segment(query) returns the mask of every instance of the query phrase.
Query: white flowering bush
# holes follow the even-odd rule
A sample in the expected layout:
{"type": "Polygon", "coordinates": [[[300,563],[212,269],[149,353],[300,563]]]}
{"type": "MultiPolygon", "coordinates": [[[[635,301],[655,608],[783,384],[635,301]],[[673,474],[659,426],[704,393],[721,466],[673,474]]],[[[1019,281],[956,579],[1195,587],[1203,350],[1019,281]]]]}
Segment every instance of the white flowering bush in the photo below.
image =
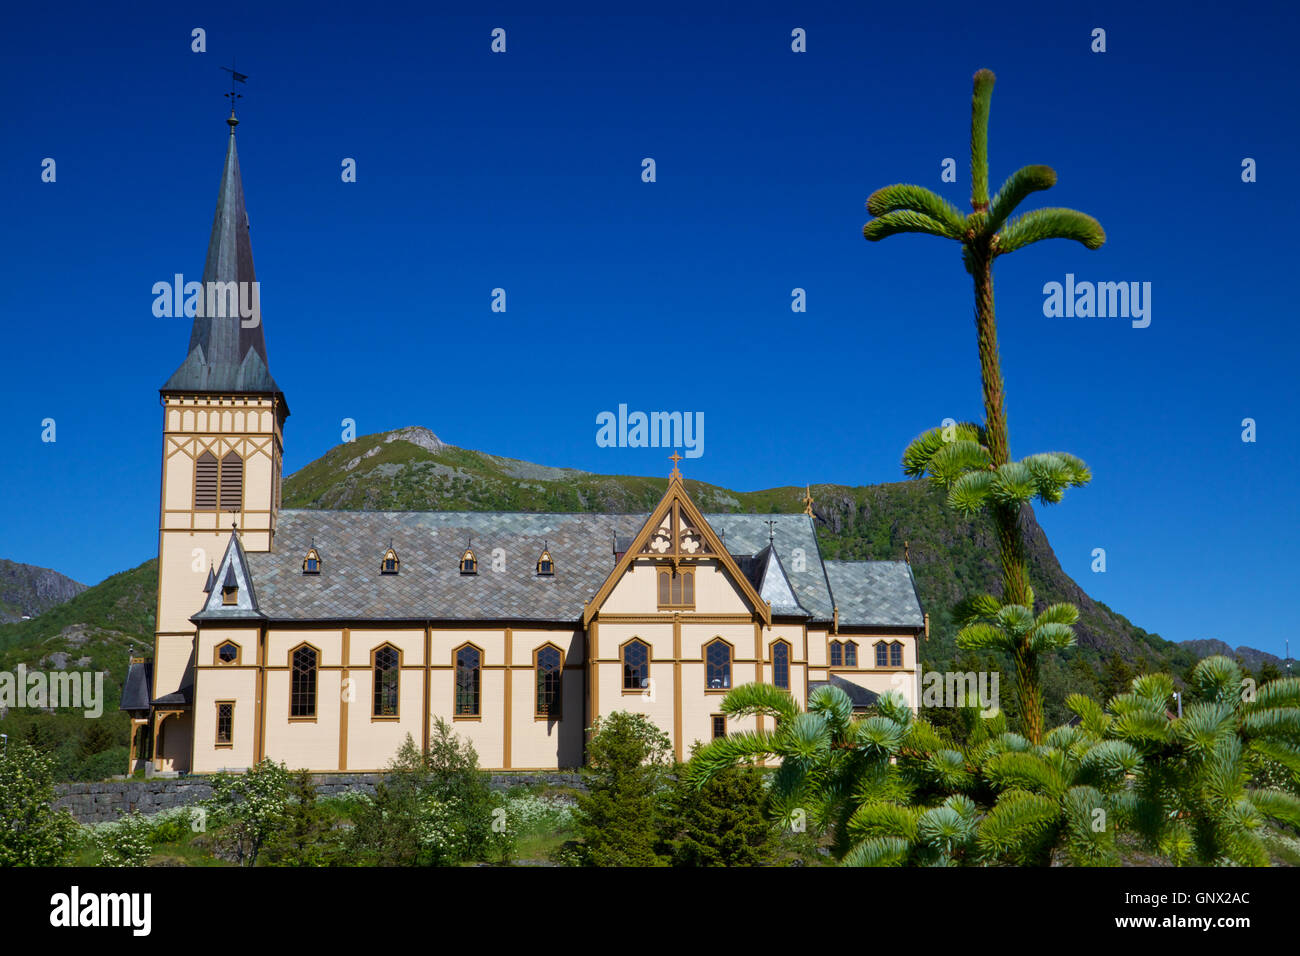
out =
{"type": "Polygon", "coordinates": [[[417,839],[433,865],[448,865],[467,859],[470,849],[464,810],[459,801],[452,799],[442,801],[432,798],[425,798],[421,802],[416,830],[417,839]]]}
{"type": "Polygon", "coordinates": [[[139,867],[147,865],[152,853],[154,820],[134,811],[114,821],[91,827],[94,841],[101,853],[100,865],[108,867],[139,867]]]}
{"type": "Polygon", "coordinates": [[[506,826],[513,834],[536,834],[559,831],[571,828],[575,820],[575,805],[572,801],[559,796],[548,797],[526,794],[507,798],[504,804],[506,826]]]}
{"type": "Polygon", "coordinates": [[[290,776],[284,764],[267,759],[241,774],[217,774],[211,779],[212,796],[202,804],[208,811],[208,825],[222,828],[226,837],[231,841],[237,863],[253,867],[268,838],[286,819],[290,801],[290,776]]]}

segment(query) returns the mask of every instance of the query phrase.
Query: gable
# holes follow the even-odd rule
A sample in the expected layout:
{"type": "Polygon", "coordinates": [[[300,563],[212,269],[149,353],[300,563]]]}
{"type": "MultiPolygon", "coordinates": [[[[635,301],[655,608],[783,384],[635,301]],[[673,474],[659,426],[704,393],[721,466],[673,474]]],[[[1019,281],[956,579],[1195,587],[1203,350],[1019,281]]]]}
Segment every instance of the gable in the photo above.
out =
{"type": "Polygon", "coordinates": [[[653,610],[659,609],[656,590],[649,592],[655,603],[646,606],[642,582],[648,581],[657,587],[655,576],[661,568],[679,571],[692,570],[698,575],[697,586],[704,585],[705,591],[697,592],[696,603],[703,592],[707,600],[725,602],[729,591],[739,600],[738,613],[753,613],[770,626],[771,609],[728,552],[717,534],[686,492],[678,472],[675,468],[663,497],[644,523],[584,611],[583,624],[587,624],[603,609],[613,593],[631,575],[631,582],[612,607],[623,608],[624,602],[653,610]]]}

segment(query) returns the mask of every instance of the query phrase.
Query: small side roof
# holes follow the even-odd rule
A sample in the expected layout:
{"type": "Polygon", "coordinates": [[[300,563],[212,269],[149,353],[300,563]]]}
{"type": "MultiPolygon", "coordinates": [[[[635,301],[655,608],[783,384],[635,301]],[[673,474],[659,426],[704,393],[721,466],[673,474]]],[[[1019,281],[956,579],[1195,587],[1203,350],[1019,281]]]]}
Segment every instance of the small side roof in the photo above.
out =
{"type": "Polygon", "coordinates": [[[924,615],[920,605],[910,565],[902,561],[828,561],[824,562],[834,600],[839,610],[839,626],[859,626],[924,627],[924,615]]]}

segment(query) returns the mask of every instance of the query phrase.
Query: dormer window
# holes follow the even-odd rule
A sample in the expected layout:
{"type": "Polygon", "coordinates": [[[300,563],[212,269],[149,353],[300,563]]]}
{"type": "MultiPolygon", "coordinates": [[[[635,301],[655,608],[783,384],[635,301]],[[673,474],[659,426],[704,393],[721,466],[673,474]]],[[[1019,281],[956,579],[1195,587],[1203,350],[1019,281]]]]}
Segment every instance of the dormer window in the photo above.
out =
{"type": "Polygon", "coordinates": [[[320,574],[321,559],[316,549],[312,546],[307,553],[303,562],[303,574],[320,574]]]}
{"type": "Polygon", "coordinates": [[[397,574],[399,571],[400,562],[394,550],[390,547],[385,553],[381,562],[381,573],[386,574],[397,574]]]}
{"type": "Polygon", "coordinates": [[[472,549],[467,548],[464,552],[460,561],[460,574],[472,575],[477,573],[477,560],[472,549]]]}
{"type": "Polygon", "coordinates": [[[227,570],[222,587],[222,603],[226,606],[233,606],[238,604],[238,580],[235,574],[233,563],[227,570]]]}
{"type": "Polygon", "coordinates": [[[537,574],[540,576],[552,576],[554,573],[554,563],[551,555],[549,551],[544,549],[537,563],[537,574]]]}

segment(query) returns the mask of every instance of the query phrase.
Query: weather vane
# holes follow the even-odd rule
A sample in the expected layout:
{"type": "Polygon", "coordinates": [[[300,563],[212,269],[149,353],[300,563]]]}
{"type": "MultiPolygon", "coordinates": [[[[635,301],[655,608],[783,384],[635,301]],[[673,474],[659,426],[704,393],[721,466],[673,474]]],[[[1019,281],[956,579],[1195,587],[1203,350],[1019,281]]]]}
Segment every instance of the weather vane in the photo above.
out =
{"type": "MultiPolygon", "coordinates": [[[[235,68],[235,61],[232,56],[232,67],[228,68],[224,67],[221,68],[231,74],[231,88],[230,92],[222,95],[230,99],[231,109],[231,118],[233,121],[235,114],[235,100],[242,98],[242,94],[236,92],[236,83],[246,83],[248,76],[239,72],[235,68]]],[[[232,128],[235,124],[231,122],[232,128]]]]}

